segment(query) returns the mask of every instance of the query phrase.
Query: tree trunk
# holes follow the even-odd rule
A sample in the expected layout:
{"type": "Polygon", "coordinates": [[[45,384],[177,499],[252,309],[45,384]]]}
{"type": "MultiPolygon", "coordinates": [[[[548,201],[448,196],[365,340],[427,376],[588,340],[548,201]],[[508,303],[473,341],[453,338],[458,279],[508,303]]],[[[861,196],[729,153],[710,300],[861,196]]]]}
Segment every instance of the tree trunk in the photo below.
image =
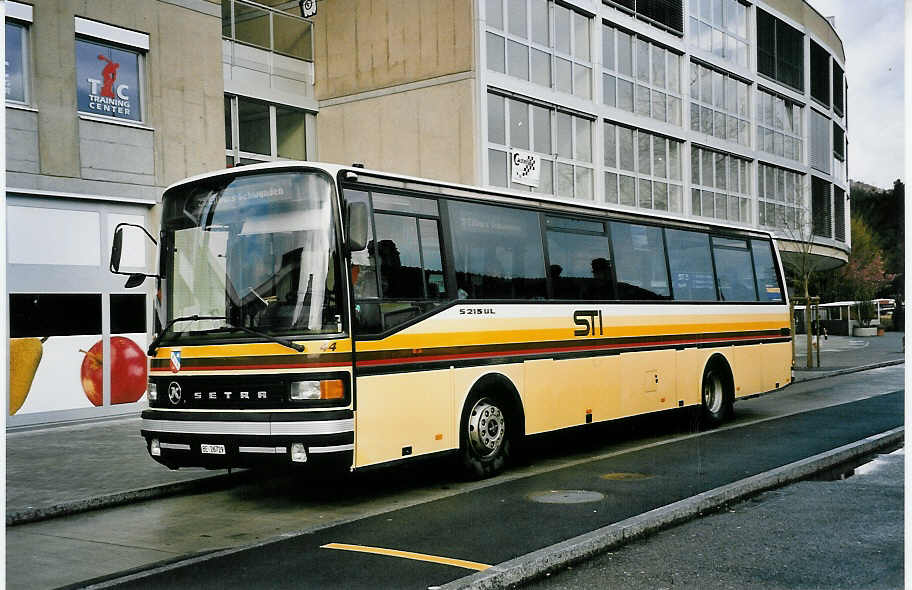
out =
{"type": "Polygon", "coordinates": [[[812,339],[810,313],[811,315],[811,303],[809,295],[809,273],[805,273],[803,277],[804,297],[806,305],[805,308],[805,325],[807,342],[806,359],[806,368],[813,368],[813,362],[812,339]]]}

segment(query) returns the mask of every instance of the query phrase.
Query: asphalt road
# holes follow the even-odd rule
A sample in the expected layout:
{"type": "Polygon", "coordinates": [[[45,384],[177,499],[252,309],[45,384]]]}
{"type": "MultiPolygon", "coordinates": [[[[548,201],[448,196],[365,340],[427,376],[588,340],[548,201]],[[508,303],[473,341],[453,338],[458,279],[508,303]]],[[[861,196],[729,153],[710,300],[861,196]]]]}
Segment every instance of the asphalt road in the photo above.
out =
{"type": "Polygon", "coordinates": [[[177,587],[210,588],[256,587],[287,588],[427,588],[470,574],[472,568],[327,547],[332,544],[410,552],[469,561],[478,564],[495,564],[696,494],[902,425],[903,393],[897,392],[877,397],[683,439],[500,484],[236,552],[168,569],[116,585],[120,588],[177,587]]]}
{"type": "Polygon", "coordinates": [[[726,509],[626,545],[523,587],[532,590],[575,590],[581,588],[608,588],[628,590],[651,590],[677,588],[769,590],[787,588],[829,588],[869,590],[902,588],[904,583],[903,550],[903,450],[879,457],[841,479],[804,481],[760,495],[726,509]]]}

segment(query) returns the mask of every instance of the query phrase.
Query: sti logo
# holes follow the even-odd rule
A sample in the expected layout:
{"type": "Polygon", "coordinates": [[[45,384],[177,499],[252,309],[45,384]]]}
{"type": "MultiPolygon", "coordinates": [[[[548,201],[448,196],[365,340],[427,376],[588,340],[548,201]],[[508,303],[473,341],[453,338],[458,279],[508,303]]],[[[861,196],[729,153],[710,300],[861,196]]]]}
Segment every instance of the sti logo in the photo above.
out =
{"type": "Polygon", "coordinates": [[[170,352],[170,368],[173,373],[179,372],[181,368],[181,352],[176,350],[170,352]]]}

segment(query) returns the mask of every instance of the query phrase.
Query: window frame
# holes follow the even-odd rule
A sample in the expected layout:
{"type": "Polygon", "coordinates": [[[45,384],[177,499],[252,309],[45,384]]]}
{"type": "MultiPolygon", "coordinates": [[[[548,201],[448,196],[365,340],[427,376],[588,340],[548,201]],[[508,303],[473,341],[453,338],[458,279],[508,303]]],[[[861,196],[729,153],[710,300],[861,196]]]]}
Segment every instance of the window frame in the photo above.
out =
{"type": "Polygon", "coordinates": [[[683,160],[685,142],[676,138],[629,126],[608,120],[603,120],[602,127],[605,135],[603,171],[605,178],[605,203],[611,203],[626,207],[635,207],[650,210],[658,210],[673,213],[683,213],[684,185],[683,179],[684,175],[683,160]],[[632,131],[635,154],[633,160],[634,168],[633,172],[620,166],[621,156],[620,128],[632,131]],[[641,133],[649,136],[650,169],[648,173],[642,172],[640,168],[639,147],[641,133]],[[635,205],[621,203],[621,176],[633,178],[635,205]],[[665,177],[655,175],[656,153],[656,139],[665,140],[665,177]],[[662,209],[655,209],[655,184],[658,182],[666,185],[666,207],[662,209]],[[650,206],[644,206],[641,202],[640,189],[642,180],[651,182],[650,206]],[[678,145],[678,162],[677,179],[672,176],[672,160],[670,147],[673,143],[678,145]],[[608,161],[608,134],[614,132],[614,165],[608,161]],[[673,208],[672,187],[678,187],[678,209],[673,208]],[[614,175],[614,183],[616,200],[611,199],[609,189],[611,175],[614,175]]]}
{"type": "Polygon", "coordinates": [[[757,74],[804,94],[804,33],[770,13],[755,7],[757,36],[757,74]],[[763,21],[767,19],[770,24],[770,36],[771,48],[761,45],[761,36],[763,21]],[[801,47],[800,55],[790,63],[783,54],[787,51],[786,44],[790,44],[801,47]],[[791,84],[782,70],[786,67],[797,68],[798,85],[791,84]],[[761,71],[762,53],[772,62],[772,72],[761,71]]]}
{"type": "Polygon", "coordinates": [[[600,77],[603,89],[601,104],[633,114],[683,128],[684,95],[681,65],[684,61],[684,54],[648,38],[604,20],[601,24],[602,30],[603,57],[600,77]],[[620,45],[619,33],[629,36],[631,43],[631,74],[620,72],[618,49],[620,45]],[[647,56],[648,80],[641,79],[638,74],[638,47],[641,43],[647,46],[647,56]],[[665,83],[661,85],[655,82],[654,53],[660,49],[664,58],[665,83]],[[619,80],[631,85],[631,109],[619,105],[620,86],[619,80]],[[645,88],[649,98],[649,114],[638,112],[637,98],[641,88],[645,88]],[[657,114],[655,95],[664,95],[664,116],[660,118],[657,114]],[[676,69],[677,88],[673,87],[669,82],[670,62],[676,69]],[[606,41],[610,37],[612,64],[605,63],[606,41]],[[609,78],[614,80],[613,102],[609,102],[607,87],[609,78]],[[672,120],[672,114],[677,121],[672,120]]]}
{"type": "Polygon", "coordinates": [[[549,104],[501,94],[489,88],[486,93],[486,111],[487,125],[485,129],[487,139],[486,148],[488,185],[520,191],[588,201],[595,201],[595,177],[596,169],[594,157],[594,120],[549,104]],[[545,167],[550,168],[550,186],[545,186],[547,175],[543,174],[538,188],[512,183],[509,169],[511,153],[517,149],[534,153],[538,156],[543,172],[545,167]],[[512,105],[525,105],[528,134],[527,148],[517,147],[511,132],[512,105]],[[548,114],[550,154],[536,150],[536,125],[535,108],[546,110],[548,114]],[[492,98],[503,101],[503,118],[504,144],[491,141],[492,110],[489,105],[492,98]],[[556,146],[560,129],[558,120],[560,116],[570,116],[570,157],[559,154],[556,146]],[[572,188],[573,194],[569,197],[558,193],[558,165],[572,166],[572,188]],[[492,156],[494,152],[506,155],[506,186],[493,183],[492,156]],[[588,161],[578,157],[581,153],[578,143],[577,125],[589,125],[588,161]],[[578,170],[588,170],[589,180],[588,196],[584,191],[578,191],[578,170]]]}
{"type": "Polygon", "coordinates": [[[806,144],[804,133],[805,105],[777,93],[758,86],[756,96],[757,150],[789,159],[798,163],[803,163],[806,144]],[[798,127],[797,133],[792,129],[786,129],[785,125],[780,129],[776,127],[776,114],[777,106],[781,103],[786,110],[791,109],[792,113],[792,127],[798,127]],[[791,140],[798,152],[797,158],[793,156],[785,155],[784,147],[787,139],[791,140]],[[776,134],[783,136],[782,144],[783,148],[781,154],[776,151],[776,134]],[[769,137],[770,146],[768,150],[765,137],[769,137]],[[765,112],[769,106],[768,118],[765,112]],[[794,121],[796,112],[798,121],[794,121]]]}
{"type": "Polygon", "coordinates": [[[804,223],[803,214],[806,208],[805,191],[806,174],[793,170],[758,161],[757,199],[758,205],[758,225],[771,228],[801,231],[804,223]],[[772,223],[770,223],[769,210],[773,210],[772,223]],[[794,190],[789,190],[789,177],[794,190]],[[780,177],[782,177],[780,198],[780,177]],[[779,224],[780,218],[784,222],[779,224]]]}
{"type": "MultiPolygon", "coordinates": [[[[148,114],[147,101],[147,62],[148,42],[145,48],[138,45],[131,45],[95,36],[88,32],[81,32],[78,25],[74,39],[74,54],[76,50],[76,45],[81,41],[135,54],[137,61],[137,80],[138,86],[137,93],[139,118],[135,119],[108,115],[101,112],[94,112],[79,109],[78,100],[78,83],[77,86],[77,103],[76,107],[77,113],[81,116],[98,117],[108,121],[131,125],[143,125],[147,123],[148,114]]],[[[117,27],[96,23],[102,28],[122,31],[129,36],[145,35],[117,27]]],[[[78,58],[76,64],[76,73],[78,78],[78,58]]],[[[85,20],[77,17],[77,21],[85,20]]]]}
{"type": "Polygon", "coordinates": [[[697,0],[690,0],[689,29],[689,45],[702,51],[715,56],[745,70],[750,67],[751,42],[750,37],[751,28],[750,23],[750,6],[739,0],[726,0],[721,4],[723,24],[719,25],[714,22],[714,15],[702,15],[702,4],[697,0]],[[743,11],[743,22],[736,23],[739,27],[743,24],[743,35],[740,31],[732,32],[728,27],[728,14],[730,7],[735,5],[739,7],[738,11],[743,11]],[[729,57],[727,53],[728,44],[725,40],[729,37],[733,39],[735,44],[735,56],[729,57]],[[717,52],[715,46],[715,40],[717,36],[714,32],[719,32],[723,37],[722,52],[717,52]],[[708,28],[710,45],[708,49],[702,45],[702,30],[708,28]],[[739,44],[743,44],[743,52],[739,52],[739,44]],[[743,62],[738,56],[743,54],[743,62]]]}
{"type": "Polygon", "coordinates": [[[301,17],[293,12],[284,11],[260,4],[243,0],[222,0],[222,38],[245,46],[252,47],[289,58],[314,63],[314,26],[312,21],[301,17]],[[309,58],[297,56],[275,49],[275,26],[274,21],[276,15],[306,23],[310,30],[309,37],[310,44],[309,51],[309,58]],[[268,18],[268,30],[270,47],[265,47],[238,39],[235,14],[235,7],[237,3],[265,12],[268,18]],[[230,20],[230,36],[225,36],[225,3],[228,3],[229,10],[227,15],[230,20]]]}
{"type": "Polygon", "coordinates": [[[831,58],[829,53],[824,47],[817,43],[813,39],[809,39],[810,69],[810,97],[822,106],[828,109],[831,107],[831,100],[832,96],[831,89],[831,58]]]}
{"type": "Polygon", "coordinates": [[[485,24],[485,66],[487,70],[505,75],[584,100],[592,100],[594,94],[595,70],[593,60],[593,48],[592,17],[567,5],[557,3],[553,0],[521,0],[525,7],[525,36],[521,36],[511,31],[509,3],[498,0],[501,8],[501,22],[505,25],[502,29],[487,21],[487,13],[485,24]],[[548,46],[533,39],[532,5],[536,2],[546,2],[548,18],[548,46]],[[569,12],[570,37],[567,41],[571,52],[567,53],[558,48],[556,40],[556,7],[569,12]],[[549,83],[546,87],[533,79],[533,56],[535,51],[549,55],[549,83]],[[526,51],[525,70],[526,76],[518,76],[510,71],[510,42],[525,47],[526,51]],[[577,55],[577,47],[575,19],[585,18],[588,32],[588,59],[577,55]],[[492,36],[503,39],[501,56],[504,64],[504,72],[491,68],[491,60],[489,40],[492,36]],[[565,61],[570,63],[570,92],[559,87],[556,74],[558,59],[565,61]],[[588,72],[588,84],[578,85],[578,67],[588,72]]]}
{"type": "MultiPolygon", "coordinates": [[[[19,29],[19,34],[21,46],[21,62],[23,93],[23,100],[14,99],[5,96],[6,105],[12,105],[27,106],[31,105],[31,67],[30,29],[33,22],[13,17],[7,14],[5,21],[5,27],[10,25],[19,29]]],[[[8,9],[12,7],[11,3],[8,7],[8,9]]]]}
{"type": "Polygon", "coordinates": [[[752,167],[753,161],[733,154],[698,145],[691,144],[691,201],[690,214],[694,216],[716,219],[738,223],[751,224],[752,220],[751,210],[753,201],[752,186],[752,167]],[[712,183],[704,183],[702,177],[705,170],[704,152],[711,155],[712,183]],[[725,180],[725,188],[716,187],[716,180],[719,174],[717,168],[720,155],[724,158],[725,180]],[[705,193],[711,193],[713,202],[713,214],[709,215],[704,214],[702,205],[705,193]],[[723,196],[726,203],[724,218],[715,214],[716,208],[715,204],[717,196],[723,196]],[[737,190],[732,190],[730,179],[732,167],[732,161],[737,162],[738,175],[737,190]],[[729,203],[732,198],[738,199],[738,219],[732,221],[729,217],[730,207],[729,203]],[[700,209],[698,213],[693,206],[695,195],[694,191],[699,192],[700,209]],[[700,171],[696,178],[692,172],[696,170],[700,171]],[[746,191],[741,190],[746,182],[746,191]]]}
{"type": "Polygon", "coordinates": [[[230,134],[226,128],[226,146],[225,150],[226,162],[226,167],[235,167],[253,163],[289,160],[306,160],[311,147],[307,139],[309,123],[308,118],[310,111],[294,106],[269,102],[251,97],[229,93],[225,93],[224,98],[229,101],[229,109],[226,113],[226,124],[230,118],[230,134]],[[239,105],[239,100],[244,100],[268,106],[270,155],[241,150],[239,138],[240,134],[239,105]],[[290,158],[278,155],[278,119],[277,110],[282,108],[296,110],[301,114],[304,123],[305,151],[303,158],[290,158]]]}
{"type": "Polygon", "coordinates": [[[716,69],[698,61],[691,60],[690,65],[690,130],[751,149],[751,83],[727,72],[716,69]],[[735,85],[734,109],[730,111],[727,100],[729,80],[735,85]],[[736,120],[738,138],[734,140],[728,138],[729,119],[736,120]],[[721,99],[721,106],[716,104],[716,80],[721,76],[721,87],[725,98],[721,99]],[[715,124],[718,114],[724,118],[724,138],[717,133],[715,124]],[[709,77],[709,88],[711,96],[707,101],[703,95],[704,75],[709,77]],[[707,134],[704,130],[704,114],[709,110],[711,132],[707,134]],[[739,102],[742,87],[745,95],[743,113],[739,102]],[[695,110],[698,116],[694,118],[695,110]]]}

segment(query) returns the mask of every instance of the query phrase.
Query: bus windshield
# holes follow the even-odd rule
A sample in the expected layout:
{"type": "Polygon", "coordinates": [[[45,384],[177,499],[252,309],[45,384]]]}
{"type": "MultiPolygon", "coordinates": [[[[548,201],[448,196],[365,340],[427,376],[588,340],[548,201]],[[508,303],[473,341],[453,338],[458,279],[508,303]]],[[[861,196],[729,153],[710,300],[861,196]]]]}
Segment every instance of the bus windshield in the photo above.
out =
{"type": "Polygon", "coordinates": [[[276,336],[339,333],[342,328],[337,284],[338,260],[332,210],[333,184],[324,173],[292,171],[215,178],[175,188],[164,195],[162,229],[162,256],[164,312],[159,317],[163,324],[187,316],[206,316],[207,319],[176,321],[166,338],[190,336],[211,339],[235,338],[243,334],[242,327],[276,336]]]}

